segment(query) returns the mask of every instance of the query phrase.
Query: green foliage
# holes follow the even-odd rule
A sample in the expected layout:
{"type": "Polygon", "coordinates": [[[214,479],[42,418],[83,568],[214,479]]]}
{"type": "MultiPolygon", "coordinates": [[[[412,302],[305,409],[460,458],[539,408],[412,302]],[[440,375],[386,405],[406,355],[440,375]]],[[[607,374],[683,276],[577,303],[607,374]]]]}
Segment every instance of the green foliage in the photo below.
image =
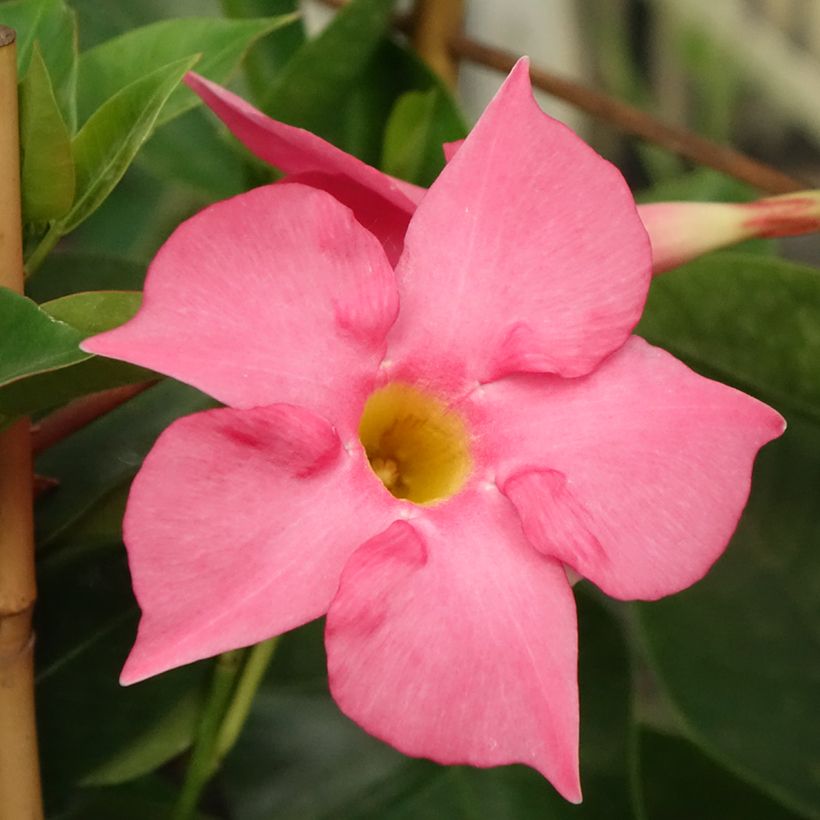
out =
{"type": "Polygon", "coordinates": [[[727,553],[705,579],[683,593],[639,608],[641,624],[655,668],[691,737],[732,770],[806,817],[820,817],[820,736],[816,705],[820,666],[817,625],[820,614],[820,520],[817,515],[817,489],[820,484],[820,427],[792,416],[785,437],[767,446],[760,457],[751,499],[727,553]]]}
{"type": "Polygon", "coordinates": [[[301,47],[277,74],[263,103],[264,110],[279,119],[308,129],[332,141],[339,141],[340,125],[338,110],[340,100],[345,100],[358,83],[370,58],[387,30],[390,16],[395,0],[354,0],[337,14],[324,31],[301,47]]]}
{"type": "MultiPolygon", "coordinates": [[[[301,15],[294,22],[274,32],[260,43],[246,59],[244,63],[245,75],[253,96],[260,101],[267,93],[270,85],[270,80],[290,59],[306,41],[306,34],[301,15]]],[[[222,0],[221,5],[227,17],[244,19],[269,15],[289,15],[300,14],[300,5],[298,0],[222,0]]]]}
{"type": "MultiPolygon", "coordinates": [[[[218,82],[225,82],[255,41],[294,21],[293,14],[249,20],[231,20],[201,17],[164,20],[126,32],[83,53],[79,65],[79,111],[82,122],[108,99],[146,74],[146,66],[164,66],[197,53],[203,54],[196,71],[218,82]]],[[[158,126],[196,106],[200,100],[186,88],[178,88],[168,99],[157,119],[158,126]]]]}
{"type": "Polygon", "coordinates": [[[97,358],[81,350],[77,345],[86,337],[117,326],[133,316],[139,306],[142,294],[125,292],[96,292],[75,294],[38,306],[27,299],[0,288],[0,314],[9,325],[10,332],[0,343],[0,422],[55,406],[78,396],[155,377],[150,371],[120,362],[97,358]]]}
{"type": "Polygon", "coordinates": [[[782,407],[786,404],[820,419],[820,382],[817,377],[820,354],[820,271],[774,258],[726,252],[705,257],[657,278],[653,283],[644,316],[637,330],[642,335],[723,381],[730,381],[782,407]]]}
{"type": "Polygon", "coordinates": [[[84,337],[78,330],[62,322],[55,320],[33,302],[4,288],[0,288],[0,314],[3,318],[4,333],[0,338],[0,388],[35,374],[68,366],[84,359],[89,356],[78,349],[78,344],[84,337]]]}
{"type": "Polygon", "coordinates": [[[70,135],[59,109],[50,78],[37,43],[35,43],[27,73],[22,83],[20,97],[21,165],[22,206],[24,222],[46,222],[66,215],[73,202],[75,190],[75,176],[70,135]]]}
{"type": "Polygon", "coordinates": [[[758,820],[797,820],[798,816],[737,778],[698,751],[693,744],[680,738],[645,729],[638,734],[641,763],[641,780],[645,813],[648,820],[758,820]]]}
{"type": "MultiPolygon", "coordinates": [[[[540,776],[520,766],[478,770],[407,759],[364,733],[339,713],[327,690],[321,622],[285,635],[243,734],[215,785],[211,816],[237,818],[464,819],[714,820],[820,818],[817,625],[820,620],[820,526],[815,509],[820,476],[820,272],[775,258],[775,243],[758,241],[739,253],[714,254],[654,280],[639,332],[703,372],[760,396],[788,416],[790,431],[759,458],[750,505],[728,552],[704,581],[678,596],[655,603],[605,608],[583,583],[576,590],[579,603],[583,805],[567,806],[540,776]],[[662,716],[664,733],[634,723],[633,700],[645,720],[662,716]],[[631,671],[630,658],[647,659],[631,671]]],[[[0,425],[20,415],[48,411],[89,392],[157,377],[149,371],[83,353],[78,342],[134,315],[150,255],[179,221],[206,204],[271,179],[180,83],[190,66],[221,83],[244,65],[240,82],[271,115],[307,127],[395,176],[428,186],[444,166],[440,143],[464,137],[467,127],[449,92],[408,46],[387,36],[393,0],[354,0],[316,37],[307,40],[294,0],[222,0],[223,19],[215,2],[100,4],[78,0],[84,43],[97,43],[78,56],[76,15],[63,0],[14,0],[0,4],[0,21],[18,28],[24,217],[35,253],[25,298],[0,289],[0,425]],[[46,258],[52,244],[69,232],[70,240],[46,258]]],[[[38,456],[36,471],[58,482],[36,504],[40,584],[37,697],[49,816],[67,818],[164,817],[177,796],[181,762],[159,769],[188,750],[200,724],[210,664],[199,664],[123,690],[116,682],[139,618],[119,537],[128,485],[159,434],[178,417],[215,406],[213,399],[169,379],[163,381],[38,456]]],[[[642,199],[748,199],[750,190],[708,170],[660,180],[642,199]]]]}
{"type": "Polygon", "coordinates": [[[113,490],[132,478],[160,432],[179,416],[215,406],[215,402],[198,391],[170,380],[165,380],[52,448],[38,458],[36,468],[40,474],[58,479],[60,488],[43,496],[37,508],[38,542],[44,546],[68,529],[113,490]]]}
{"type": "Polygon", "coordinates": [[[444,167],[443,144],[463,138],[467,134],[463,122],[446,90],[440,86],[435,86],[427,91],[410,91],[400,97],[394,107],[386,128],[382,166],[387,173],[428,188],[444,167]]]}
{"type": "Polygon", "coordinates": [[[62,0],[13,0],[0,4],[0,23],[15,29],[17,34],[18,73],[20,77],[26,76],[36,43],[38,44],[50,77],[54,95],[63,120],[71,134],[76,129],[77,22],[75,12],[62,0]]]}
{"type": "Polygon", "coordinates": [[[139,611],[129,591],[130,582],[122,551],[106,550],[43,562],[39,573],[40,601],[37,612],[37,669],[36,690],[42,764],[47,799],[53,808],[60,806],[78,783],[100,784],[120,782],[147,773],[189,746],[197,724],[209,664],[188,667],[137,686],[122,688],[116,680],[133,638],[139,611]]]}
{"type": "Polygon", "coordinates": [[[67,234],[91,214],[101,204],[121,178],[156,124],[160,112],[187,72],[197,62],[197,57],[187,57],[156,69],[143,77],[124,87],[97,109],[74,138],[72,146],[75,158],[77,175],[77,195],[72,209],[60,223],[60,231],[67,234]]]}
{"type": "Polygon", "coordinates": [[[56,252],[50,255],[38,271],[26,280],[26,292],[29,297],[40,303],[55,299],[79,291],[125,291],[142,289],[146,271],[145,266],[126,259],[98,254],[87,254],[80,252],[68,250],[56,252]]]}

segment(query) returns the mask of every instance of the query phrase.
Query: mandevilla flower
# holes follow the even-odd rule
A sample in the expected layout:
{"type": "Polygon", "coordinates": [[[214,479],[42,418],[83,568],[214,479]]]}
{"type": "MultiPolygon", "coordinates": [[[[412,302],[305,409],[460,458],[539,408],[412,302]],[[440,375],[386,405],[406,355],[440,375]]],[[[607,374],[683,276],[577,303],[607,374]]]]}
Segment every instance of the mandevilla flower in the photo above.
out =
{"type": "Polygon", "coordinates": [[[256,151],[273,155],[291,178],[211,206],[176,229],[151,265],[142,309],[132,322],[84,343],[87,350],[144,365],[202,388],[228,406],[178,420],[160,437],[133,484],[124,525],[135,592],[143,611],[138,637],[121,677],[128,684],[185,663],[270,637],[325,614],[330,690],[342,710],[367,730],[410,755],[483,766],[522,762],[542,772],[568,800],[579,801],[577,635],[569,568],[618,599],[654,599],[682,589],[701,577],[726,547],[748,495],[753,460],[759,448],[785,429],[778,413],[743,393],[697,375],[670,355],[631,334],[647,296],[651,265],[648,239],[620,173],[534,104],[524,61],[518,64],[457,153],[427,194],[383,176],[302,131],[258,123],[256,151]],[[306,155],[343,169],[319,181],[306,155]],[[276,137],[276,127],[301,136],[291,145],[276,137]]]}

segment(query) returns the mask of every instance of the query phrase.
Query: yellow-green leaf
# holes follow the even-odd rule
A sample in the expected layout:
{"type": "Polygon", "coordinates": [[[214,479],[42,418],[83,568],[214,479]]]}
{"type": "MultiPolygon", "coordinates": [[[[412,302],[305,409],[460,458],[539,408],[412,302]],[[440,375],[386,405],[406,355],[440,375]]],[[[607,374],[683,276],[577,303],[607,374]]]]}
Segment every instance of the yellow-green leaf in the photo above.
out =
{"type": "Polygon", "coordinates": [[[58,106],[47,67],[40,52],[39,46],[35,42],[26,75],[22,83],[20,98],[21,178],[23,217],[25,222],[47,222],[65,215],[73,203],[75,187],[75,176],[70,136],[58,106]]]}

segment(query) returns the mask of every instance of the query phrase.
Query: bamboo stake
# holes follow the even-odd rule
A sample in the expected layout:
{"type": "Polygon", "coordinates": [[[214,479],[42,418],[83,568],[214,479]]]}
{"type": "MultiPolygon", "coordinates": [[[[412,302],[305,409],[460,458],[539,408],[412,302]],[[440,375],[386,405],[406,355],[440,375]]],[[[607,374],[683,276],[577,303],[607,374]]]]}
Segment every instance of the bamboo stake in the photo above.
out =
{"type": "MultiPolygon", "coordinates": [[[[32,610],[36,596],[34,565],[32,502],[33,481],[29,421],[25,418],[0,434],[0,820],[38,820],[43,817],[34,707],[32,610]]],[[[0,25],[0,285],[22,292],[23,286],[15,32],[0,25]]]]}
{"type": "Polygon", "coordinates": [[[451,88],[455,88],[458,76],[459,61],[453,54],[449,46],[449,41],[460,32],[464,10],[463,0],[417,0],[414,13],[413,45],[418,53],[451,88]]]}

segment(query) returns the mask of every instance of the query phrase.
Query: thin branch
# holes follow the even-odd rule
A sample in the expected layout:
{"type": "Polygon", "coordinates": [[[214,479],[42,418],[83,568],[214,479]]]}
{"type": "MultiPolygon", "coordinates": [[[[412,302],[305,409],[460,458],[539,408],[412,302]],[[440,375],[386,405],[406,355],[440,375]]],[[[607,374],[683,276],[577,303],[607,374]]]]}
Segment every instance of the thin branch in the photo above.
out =
{"type": "MultiPolygon", "coordinates": [[[[606,94],[552,73],[533,65],[531,69],[532,84],[536,87],[571,104],[597,118],[613,125],[621,130],[664,148],[689,160],[722,172],[764,191],[775,194],[788,193],[812,187],[810,183],[798,180],[727,146],[719,144],[686,129],[664,123],[646,112],[606,94]]],[[[518,58],[513,54],[460,36],[451,41],[452,51],[460,57],[506,73],[511,69],[518,58]]]]}
{"type": "Polygon", "coordinates": [[[154,380],[105,390],[82,397],[71,402],[48,415],[32,428],[32,445],[35,453],[39,453],[61,441],[73,433],[123,404],[157,382],[154,380]]]}

